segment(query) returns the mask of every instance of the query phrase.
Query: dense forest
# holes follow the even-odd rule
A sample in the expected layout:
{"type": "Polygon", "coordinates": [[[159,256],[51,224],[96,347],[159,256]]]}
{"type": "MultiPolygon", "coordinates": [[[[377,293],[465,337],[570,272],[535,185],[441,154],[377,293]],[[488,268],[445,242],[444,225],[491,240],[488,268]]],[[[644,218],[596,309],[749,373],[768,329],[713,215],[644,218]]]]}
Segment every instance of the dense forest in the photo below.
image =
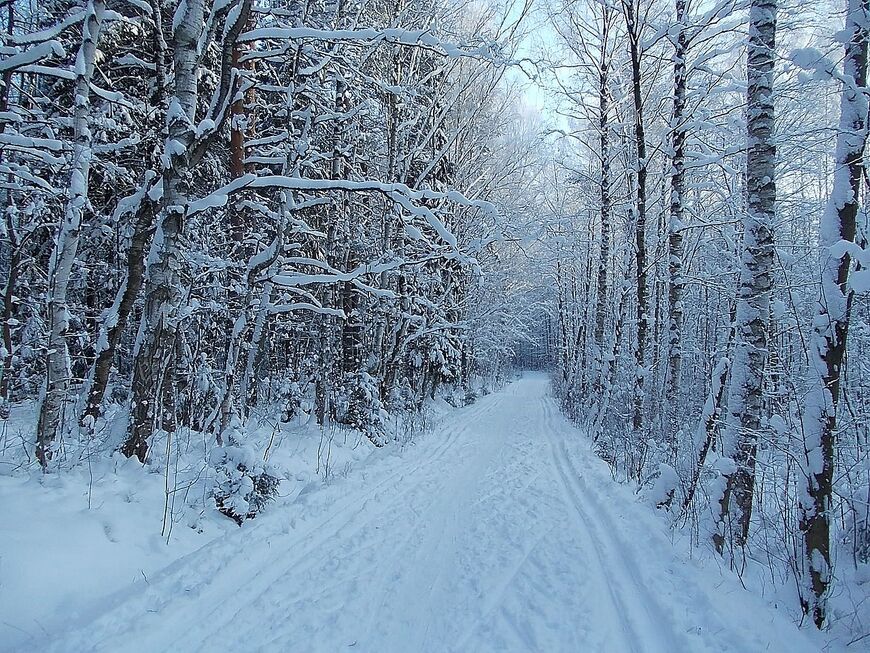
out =
{"type": "Polygon", "coordinates": [[[203,487],[203,502],[241,525],[264,509],[287,476],[270,458],[276,433],[295,424],[322,433],[354,433],[376,450],[426,432],[434,400],[463,407],[504,386],[522,369],[547,370],[558,404],[620,481],[646,496],[659,517],[741,577],[761,568],[812,625],[864,640],[870,544],[870,257],[867,209],[868,52],[870,1],[777,6],[777,0],[564,0],[508,2],[169,0],[8,0],[3,4],[0,103],[0,303],[0,477],[76,477],[99,461],[129,458],[166,477],[161,531],[168,538],[179,488],[203,487]]]}

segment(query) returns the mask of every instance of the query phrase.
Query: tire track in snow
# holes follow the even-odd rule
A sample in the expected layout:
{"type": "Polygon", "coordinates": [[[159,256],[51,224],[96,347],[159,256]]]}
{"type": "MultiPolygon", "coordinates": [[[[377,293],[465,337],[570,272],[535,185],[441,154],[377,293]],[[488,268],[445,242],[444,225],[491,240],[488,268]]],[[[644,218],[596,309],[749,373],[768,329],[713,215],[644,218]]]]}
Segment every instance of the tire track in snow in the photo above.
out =
{"type": "MultiPolygon", "coordinates": [[[[553,435],[558,430],[554,416],[555,404],[549,396],[543,396],[541,402],[542,412],[545,418],[541,430],[548,443],[553,464],[560,478],[566,501],[573,507],[592,546],[591,552],[600,564],[598,570],[613,606],[613,613],[622,625],[621,634],[629,648],[613,650],[630,650],[636,653],[647,653],[654,650],[669,653],[686,649],[671,630],[664,613],[645,588],[637,581],[636,566],[630,554],[613,535],[603,531],[598,520],[590,516],[581,497],[588,495],[575,479],[577,472],[565,453],[564,448],[556,445],[553,435]],[[614,548],[621,554],[618,559],[610,551],[614,548]],[[641,601],[636,600],[638,596],[643,597],[641,601]],[[608,542],[614,546],[608,548],[608,542]],[[626,574],[626,565],[630,572],[626,574]]],[[[596,505],[595,517],[609,523],[605,506],[596,505]]]]}
{"type": "Polygon", "coordinates": [[[480,650],[480,638],[488,641],[489,650],[516,650],[505,642],[495,643],[491,638],[497,632],[504,637],[508,629],[525,650],[534,651],[551,650],[552,640],[538,641],[538,636],[552,637],[552,627],[548,624],[539,624],[542,613],[571,625],[562,634],[575,644],[565,641],[560,645],[567,650],[575,650],[581,640],[585,646],[593,646],[586,636],[588,624],[583,618],[585,612],[577,603],[576,588],[583,585],[588,576],[575,577],[576,567],[569,573],[561,564],[565,561],[558,553],[568,550],[577,537],[564,529],[564,521],[558,517],[565,506],[556,480],[547,461],[547,444],[535,433],[540,427],[541,416],[530,406],[526,395],[522,404],[517,406],[526,418],[519,430],[523,433],[521,442],[503,442],[504,464],[490,479],[496,489],[488,492],[471,505],[475,508],[494,503],[496,512],[505,506],[505,498],[514,505],[505,511],[503,517],[515,523],[517,508],[547,515],[513,542],[512,556],[498,572],[497,579],[485,594],[480,595],[480,609],[458,634],[453,643],[445,648],[453,653],[466,653],[480,650]],[[517,617],[524,617],[536,627],[517,623],[517,617]],[[497,622],[503,630],[496,630],[497,622]],[[583,633],[576,633],[577,626],[583,633]]]}
{"type": "MultiPolygon", "coordinates": [[[[417,528],[415,519],[408,523],[419,531],[392,548],[375,578],[370,623],[357,640],[361,651],[464,653],[483,650],[540,651],[554,650],[535,638],[552,635],[545,619],[564,613],[575,597],[564,593],[564,568],[553,569],[547,555],[554,550],[551,533],[561,525],[545,518],[540,523],[545,528],[516,530],[492,540],[506,524],[518,524],[534,502],[547,496],[538,481],[549,467],[539,462],[546,459],[546,444],[527,439],[540,417],[537,411],[528,411],[529,397],[512,393],[508,405],[472,435],[474,445],[456,466],[435,478],[429,492],[436,497],[404,508],[429,518],[417,528]],[[496,617],[501,635],[513,634],[516,643],[504,649],[490,640],[470,642],[492,628],[496,617]],[[492,519],[491,527],[479,528],[484,515],[492,519]],[[546,544],[543,560],[538,545],[546,544]],[[517,613],[514,609],[517,603],[524,609],[517,613]]],[[[563,506],[555,479],[547,472],[542,480],[551,493],[547,506],[559,510],[563,506]]],[[[582,612],[573,611],[573,624],[581,623],[582,612]]]]}
{"type": "MultiPolygon", "coordinates": [[[[379,493],[377,497],[371,496],[352,510],[347,519],[325,531],[320,528],[316,529],[316,539],[306,543],[303,551],[293,557],[293,561],[276,572],[272,573],[266,582],[251,583],[252,590],[247,594],[256,594],[251,601],[270,593],[272,584],[289,575],[297,576],[309,571],[322,560],[316,556],[317,549],[337,539],[351,540],[375,522],[405,503],[406,498],[428,480],[425,476],[421,478],[420,472],[439,463],[448,455],[464,434],[468,432],[473,426],[499,408],[504,401],[504,397],[496,394],[484,405],[473,406],[464,419],[439,432],[444,436],[444,443],[432,454],[413,466],[398,473],[398,480],[387,489],[379,493]],[[372,499],[379,499],[388,491],[392,492],[387,497],[387,502],[374,511],[366,510],[372,499]],[[396,492],[397,488],[407,480],[412,478],[413,482],[396,492]]],[[[234,619],[246,608],[246,603],[240,601],[240,608],[229,618],[234,619]]]]}
{"type": "MultiPolygon", "coordinates": [[[[613,601],[607,601],[607,590],[601,588],[602,598],[612,606],[599,611],[594,595],[581,589],[592,584],[603,586],[606,580],[596,567],[573,555],[572,551],[583,550],[583,529],[565,526],[565,518],[573,525],[577,522],[572,505],[564,496],[563,482],[554,471],[554,464],[549,460],[550,442],[543,435],[547,418],[546,404],[541,401],[535,384],[512,409],[525,417],[521,428],[523,443],[503,441],[503,449],[510,452],[508,465],[499,471],[501,486],[473,504],[478,505],[505,493],[511,473],[507,470],[521,461],[527,461],[521,474],[522,481],[509,490],[509,501],[518,506],[530,501],[550,517],[543,522],[544,529],[529,532],[506,565],[497,573],[495,582],[481,598],[476,616],[458,632],[453,642],[442,649],[457,653],[472,651],[612,651],[641,653],[645,650],[641,642],[629,639],[629,628],[606,629],[601,626],[621,617],[613,601]],[[525,496],[534,484],[535,489],[533,497],[525,496]]],[[[505,432],[516,431],[516,420],[508,420],[497,429],[505,432]]]]}

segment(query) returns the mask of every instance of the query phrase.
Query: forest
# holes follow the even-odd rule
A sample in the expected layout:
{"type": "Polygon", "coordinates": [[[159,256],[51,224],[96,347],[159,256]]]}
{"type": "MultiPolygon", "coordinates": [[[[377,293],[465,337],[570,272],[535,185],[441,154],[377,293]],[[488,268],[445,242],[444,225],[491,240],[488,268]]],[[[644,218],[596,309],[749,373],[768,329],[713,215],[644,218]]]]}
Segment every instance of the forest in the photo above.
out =
{"type": "MultiPolygon", "coordinates": [[[[160,536],[149,573],[197,554],[209,576],[205,543],[236,542],[230,561],[308,505],[343,491],[360,499],[355,514],[380,503],[414,511],[430,526],[441,514],[417,496],[486,497],[487,465],[533,465],[516,482],[544,475],[560,488],[564,502],[581,512],[580,530],[601,528],[594,553],[605,588],[614,576],[643,577],[645,560],[614,544],[621,512],[597,519],[588,495],[601,494],[604,513],[625,503],[677,550],[786,614],[785,631],[827,650],[859,650],[870,643],[870,181],[867,158],[870,0],[780,4],[774,0],[4,0],[0,52],[0,495],[12,536],[0,549],[0,630],[14,650],[168,650],[130,638],[122,648],[100,648],[95,621],[68,619],[43,611],[52,633],[16,602],[48,600],[54,571],[93,542],[90,523],[114,545],[108,559],[144,558],[146,538],[160,536]],[[417,479],[414,486],[369,496],[365,476],[395,454],[395,472],[417,479]],[[455,470],[476,450],[481,469],[437,486],[437,465],[455,455],[455,470]],[[412,456],[440,439],[446,443],[428,467],[412,456]],[[586,483],[587,466],[600,463],[609,473],[586,483]]],[[[566,640],[470,643],[492,610],[463,639],[417,640],[415,627],[359,644],[369,651],[587,650],[566,640]]],[[[610,589],[614,611],[635,615],[619,625],[625,650],[708,650],[675,629],[667,642],[620,588],[610,589]]],[[[84,603],[126,584],[95,568],[99,583],[63,599],[84,603]]],[[[271,640],[255,650],[330,651],[331,645],[271,640]]],[[[565,609],[567,597],[543,609],[512,585],[534,614],[565,609]]],[[[349,531],[312,529],[310,535],[338,544],[349,531]]],[[[176,650],[210,650],[203,639],[191,639],[176,650]]],[[[766,650],[735,640],[718,650],[766,650]]],[[[459,550],[441,566],[455,580],[459,550]]],[[[666,615],[677,608],[653,596],[648,600],[666,615]]],[[[132,561],[122,573],[147,577],[132,561]]]]}

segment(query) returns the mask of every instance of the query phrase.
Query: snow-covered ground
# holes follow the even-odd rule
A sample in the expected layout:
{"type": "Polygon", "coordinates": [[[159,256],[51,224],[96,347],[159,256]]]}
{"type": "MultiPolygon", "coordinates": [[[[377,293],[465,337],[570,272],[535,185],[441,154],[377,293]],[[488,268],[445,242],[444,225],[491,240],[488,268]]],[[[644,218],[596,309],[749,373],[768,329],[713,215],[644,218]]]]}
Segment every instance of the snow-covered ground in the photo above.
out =
{"type": "MultiPolygon", "coordinates": [[[[311,483],[240,529],[226,522],[206,524],[199,549],[190,550],[194,535],[184,534],[175,550],[181,557],[160,569],[160,543],[151,559],[125,561],[112,595],[95,598],[87,591],[39,607],[24,605],[18,614],[43,614],[44,624],[27,624],[28,637],[0,638],[0,649],[72,653],[138,651],[265,651],[406,653],[491,651],[578,652],[770,651],[811,652],[825,645],[818,634],[799,630],[787,616],[745,589],[731,573],[676,554],[664,522],[625,487],[612,483],[607,467],[591,451],[583,436],[560,415],[544,376],[531,375],[450,415],[413,446],[375,450],[327,485],[311,483]],[[148,566],[133,583],[128,575],[148,566]]],[[[53,596],[53,579],[63,586],[64,567],[75,564],[76,551],[64,551],[64,525],[46,521],[40,532],[47,548],[31,551],[27,571],[14,571],[35,584],[27,597],[6,596],[10,585],[0,584],[7,634],[16,626],[14,605],[53,596]]],[[[148,539],[141,533],[113,533],[111,526],[93,535],[94,546],[110,547],[112,537],[148,539]]],[[[73,533],[81,514],[66,516],[73,533]]],[[[2,493],[17,480],[3,479],[2,493]]],[[[5,557],[0,573],[10,574],[5,557]]],[[[111,566],[94,573],[115,574],[111,566]]]]}

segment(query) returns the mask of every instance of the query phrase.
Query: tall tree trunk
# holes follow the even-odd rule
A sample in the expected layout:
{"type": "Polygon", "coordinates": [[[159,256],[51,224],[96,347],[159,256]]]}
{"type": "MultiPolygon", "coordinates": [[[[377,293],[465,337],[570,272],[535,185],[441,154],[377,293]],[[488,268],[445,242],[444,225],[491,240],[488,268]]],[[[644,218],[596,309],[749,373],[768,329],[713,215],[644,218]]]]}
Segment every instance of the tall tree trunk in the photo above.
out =
{"type": "Polygon", "coordinates": [[[261,355],[261,347],[268,317],[271,311],[271,299],[274,284],[270,281],[266,281],[263,285],[258,301],[253,308],[255,312],[255,318],[249,346],[245,357],[245,367],[241,376],[239,394],[245,416],[247,416],[249,406],[256,396],[256,386],[254,382],[256,364],[261,355]]]}
{"type": "Polygon", "coordinates": [[[603,422],[608,410],[610,399],[613,393],[614,380],[616,376],[619,347],[622,341],[622,337],[625,320],[625,305],[631,289],[629,282],[625,282],[621,292],[616,315],[616,322],[607,358],[607,366],[605,372],[601,398],[598,400],[589,431],[592,437],[593,441],[597,441],[601,434],[603,422]]]}
{"type": "MultiPolygon", "coordinates": [[[[13,211],[9,210],[12,203],[8,189],[5,196],[7,207],[5,214],[6,231],[9,242],[9,272],[3,292],[2,327],[2,368],[0,368],[0,416],[7,413],[10,387],[9,378],[14,358],[12,339],[12,328],[10,321],[13,317],[14,301],[18,271],[21,261],[21,253],[17,233],[17,226],[13,211]]],[[[13,75],[13,68],[3,71],[0,95],[0,132],[5,130],[9,106],[9,97],[13,75]]],[[[15,2],[8,2],[7,7],[5,30],[9,36],[15,33],[15,2]]],[[[4,152],[0,151],[0,163],[4,158],[4,152]]]]}
{"type": "Polygon", "coordinates": [[[144,463],[148,450],[149,440],[157,422],[163,419],[156,411],[162,403],[162,395],[171,385],[166,375],[171,375],[174,365],[178,312],[182,302],[184,257],[182,246],[185,214],[188,202],[189,166],[189,151],[194,135],[193,122],[197,105],[197,46],[204,24],[204,0],[187,0],[182,14],[175,23],[172,44],[174,82],[167,117],[168,134],[165,151],[168,162],[163,172],[163,191],[164,205],[159,218],[153,246],[153,262],[149,266],[141,328],[134,361],[131,416],[127,438],[122,448],[124,455],[135,456],[144,463]]]}
{"type": "Polygon", "coordinates": [[[723,350],[723,354],[711,372],[711,385],[709,394],[701,413],[697,429],[696,441],[701,442],[695,468],[690,479],[683,504],[683,510],[689,509],[694,498],[703,468],[710,450],[715,448],[717,431],[727,387],[726,382],[730,365],[730,351],[734,336],[735,308],[733,303],[729,314],[732,327],[731,328],[723,350]]]}
{"type": "Polygon", "coordinates": [[[78,249],[80,229],[84,212],[88,202],[88,188],[91,162],[93,154],[93,139],[90,127],[90,85],[95,65],[97,49],[105,7],[103,0],[90,0],[83,24],[82,42],[76,57],[75,69],[76,73],[74,93],[74,139],[70,187],[63,220],[49,269],[48,294],[49,329],[45,395],[41,404],[37,428],[36,456],[44,470],[52,456],[52,446],[60,426],[64,403],[69,385],[71,373],[66,337],[68,324],[67,292],[69,279],[78,249]]]}
{"type": "Polygon", "coordinates": [[[774,257],[775,165],[773,82],[777,0],[751,0],[747,64],[747,121],[748,151],[746,168],[747,210],[743,220],[744,242],[736,306],[736,346],[729,387],[725,437],[726,451],[733,460],[733,469],[726,474],[726,487],[720,502],[720,531],[714,535],[714,544],[721,553],[724,549],[727,528],[734,544],[743,547],[747,541],[753,502],[758,434],[762,428],[763,405],[763,384],[768,351],[769,308],[774,257]]]}
{"type": "Polygon", "coordinates": [[[648,166],[643,109],[641,72],[641,27],[638,23],[639,19],[639,0],[623,0],[622,5],[626,23],[629,46],[632,80],[632,94],[634,114],[634,130],[636,154],[635,221],[635,247],[636,303],[637,314],[635,359],[636,365],[633,404],[633,428],[639,435],[643,429],[643,412],[644,384],[646,372],[646,347],[648,332],[648,310],[646,231],[646,199],[648,166]]]}
{"type": "Polygon", "coordinates": [[[684,283],[682,274],[684,210],[685,194],[685,148],[687,135],[685,126],[687,37],[685,28],[686,0],[676,0],[675,6],[678,30],[674,53],[674,90],[671,133],[672,143],[670,211],[668,230],[668,332],[667,336],[668,368],[665,403],[668,416],[668,434],[671,457],[675,462],[677,449],[678,412],[677,407],[682,362],[681,339],[683,320],[683,308],[682,304],[684,283]]]}
{"type": "Polygon", "coordinates": [[[595,331],[594,335],[598,365],[596,387],[600,396],[605,372],[605,335],[608,289],[608,275],[610,252],[611,210],[610,193],[609,100],[609,77],[610,55],[607,49],[612,12],[605,6],[603,11],[600,58],[598,64],[599,136],[600,176],[600,241],[597,277],[597,296],[595,318],[595,331]]]}
{"type": "MultiPolygon", "coordinates": [[[[326,314],[318,316],[320,332],[320,349],[316,388],[316,412],[318,423],[323,425],[334,415],[333,396],[335,392],[337,367],[336,356],[340,353],[342,325],[336,322],[336,316],[326,314]]],[[[337,191],[333,195],[331,204],[325,215],[325,224],[326,237],[324,257],[330,266],[340,267],[340,248],[346,239],[343,235],[344,227],[343,192],[337,191]]],[[[343,179],[345,167],[341,147],[343,132],[343,127],[340,121],[335,121],[332,126],[331,141],[330,175],[332,179],[343,179]]],[[[333,83],[333,108],[338,115],[343,109],[345,84],[336,77],[333,83]]],[[[341,288],[326,286],[323,291],[325,306],[333,306],[341,303],[342,293],[341,288]]]]}
{"type": "Polygon", "coordinates": [[[847,0],[846,31],[851,37],[845,48],[840,121],[835,158],[834,184],[826,211],[821,220],[819,241],[822,261],[821,295],[814,323],[815,329],[810,351],[814,388],[809,396],[804,426],[807,468],[807,491],[800,495],[800,528],[803,535],[809,586],[802,599],[803,610],[811,616],[817,627],[821,628],[826,619],[826,595],[831,579],[830,530],[835,441],[842,366],[846,349],[851,295],[848,283],[852,255],[842,244],[855,242],[863,157],[867,135],[867,111],[868,15],[870,8],[869,0],[847,0]]]}
{"type": "MultiPolygon", "coordinates": [[[[246,147],[245,140],[252,121],[249,113],[254,102],[253,89],[243,90],[244,79],[252,65],[250,59],[242,61],[243,55],[247,53],[250,46],[236,42],[232,47],[231,61],[233,69],[238,70],[242,81],[230,106],[230,151],[229,172],[232,179],[238,178],[246,173],[246,147]]],[[[228,204],[228,214],[231,237],[239,256],[245,256],[244,241],[249,227],[241,197],[228,204]]],[[[244,17],[239,19],[242,23],[241,31],[246,31],[250,24],[250,15],[249,6],[246,2],[241,9],[244,13],[244,17]]]]}

